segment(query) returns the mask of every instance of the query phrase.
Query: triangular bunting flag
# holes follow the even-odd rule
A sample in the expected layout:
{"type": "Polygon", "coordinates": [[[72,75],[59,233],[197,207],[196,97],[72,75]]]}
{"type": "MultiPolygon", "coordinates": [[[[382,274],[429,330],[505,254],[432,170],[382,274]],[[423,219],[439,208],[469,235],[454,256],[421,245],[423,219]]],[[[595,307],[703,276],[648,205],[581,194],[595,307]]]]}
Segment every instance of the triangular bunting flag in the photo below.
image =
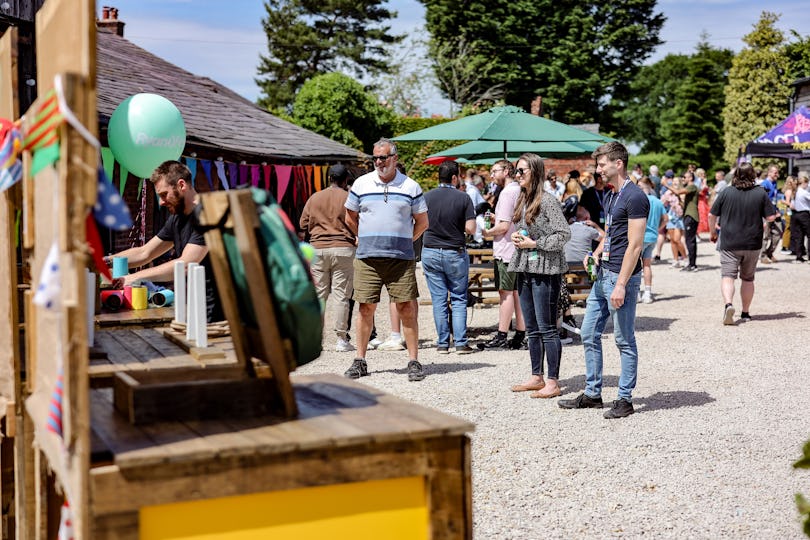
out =
{"type": "Polygon", "coordinates": [[[185,157],[185,162],[191,173],[191,180],[192,186],[196,187],[197,160],[195,158],[185,157]]]}
{"type": "Polygon", "coordinates": [[[114,168],[115,162],[113,154],[110,148],[106,147],[101,147],[101,154],[103,165],[104,170],[108,179],[112,179],[114,176],[114,168]]]}
{"type": "Polygon", "coordinates": [[[239,186],[246,186],[249,182],[248,173],[249,175],[249,166],[246,164],[239,164],[239,186]]]}
{"type": "Polygon", "coordinates": [[[95,220],[89,213],[86,219],[86,239],[91,249],[92,257],[96,270],[111,282],[113,279],[109,268],[105,262],[103,254],[104,250],[95,220]]]}
{"type": "Polygon", "coordinates": [[[262,167],[263,176],[265,185],[264,189],[268,191],[270,190],[272,167],[271,165],[263,164],[262,167]]]}
{"type": "Polygon", "coordinates": [[[33,299],[33,303],[46,309],[51,310],[58,310],[61,305],[61,275],[59,261],[59,251],[57,243],[54,242],[51,247],[47,256],[43,264],[37,289],[33,299]]]}
{"type": "Polygon", "coordinates": [[[287,190],[291,178],[293,167],[286,165],[274,165],[277,181],[277,201],[280,202],[283,198],[287,190]]]}
{"type": "Polygon", "coordinates": [[[22,162],[19,157],[22,147],[22,137],[18,128],[8,120],[0,119],[0,192],[4,191],[21,180],[23,171],[22,162]]]}
{"type": "Polygon", "coordinates": [[[32,125],[29,127],[23,143],[23,148],[32,152],[40,148],[48,147],[57,142],[59,134],[58,128],[64,118],[59,109],[58,100],[54,89],[43,95],[43,101],[35,115],[32,125]]]}
{"type": "Polygon", "coordinates": [[[117,231],[123,231],[131,228],[133,224],[127,205],[106,176],[104,168],[99,165],[98,172],[98,177],[97,200],[92,211],[96,220],[105,227],[117,231]]]}
{"type": "Polygon", "coordinates": [[[259,183],[260,174],[260,170],[259,165],[250,165],[251,183],[254,187],[258,187],[259,183]]]}
{"type": "Polygon", "coordinates": [[[126,188],[126,183],[129,175],[129,171],[119,162],[119,192],[122,197],[126,188]]]}
{"type": "Polygon", "coordinates": [[[229,190],[229,183],[225,173],[225,163],[218,160],[214,162],[215,168],[216,166],[217,175],[221,183],[225,190],[229,190]]]}
{"type": "Polygon", "coordinates": [[[66,499],[63,505],[62,504],[60,523],[57,540],[75,540],[75,534],[73,524],[72,512],[66,499]]]}
{"type": "Polygon", "coordinates": [[[211,189],[214,190],[213,180],[211,174],[211,161],[209,160],[201,159],[200,162],[205,176],[211,189]]]}
{"type": "Polygon", "coordinates": [[[56,383],[49,402],[49,408],[47,422],[46,426],[48,431],[52,432],[60,438],[63,438],[63,402],[64,370],[62,365],[60,365],[57,375],[56,383]]]}
{"type": "Polygon", "coordinates": [[[231,187],[238,187],[239,185],[238,165],[236,163],[232,163],[228,162],[227,164],[228,168],[228,172],[229,182],[231,187]]]}
{"type": "Polygon", "coordinates": [[[60,158],[60,147],[57,140],[50,145],[39,149],[34,152],[31,164],[30,176],[35,176],[45,168],[54,164],[60,158]]]}

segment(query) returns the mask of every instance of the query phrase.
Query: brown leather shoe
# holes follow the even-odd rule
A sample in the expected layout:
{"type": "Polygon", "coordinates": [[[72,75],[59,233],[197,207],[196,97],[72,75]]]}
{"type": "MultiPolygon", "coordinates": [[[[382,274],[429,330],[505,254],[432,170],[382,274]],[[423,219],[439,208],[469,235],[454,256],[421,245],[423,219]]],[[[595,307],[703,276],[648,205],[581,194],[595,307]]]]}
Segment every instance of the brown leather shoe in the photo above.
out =
{"type": "Polygon", "coordinates": [[[532,384],[518,384],[511,387],[511,392],[523,392],[536,391],[541,390],[545,385],[544,381],[540,383],[532,384]]]}

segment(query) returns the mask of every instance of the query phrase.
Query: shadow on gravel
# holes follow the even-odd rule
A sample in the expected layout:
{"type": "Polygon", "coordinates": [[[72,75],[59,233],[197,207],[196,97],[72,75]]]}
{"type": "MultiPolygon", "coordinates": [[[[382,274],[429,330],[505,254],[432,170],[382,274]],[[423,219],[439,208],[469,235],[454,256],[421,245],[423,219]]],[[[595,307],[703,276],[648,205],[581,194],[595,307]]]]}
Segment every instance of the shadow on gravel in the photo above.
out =
{"type": "Polygon", "coordinates": [[[636,331],[668,331],[672,323],[677,320],[672,318],[667,318],[644,316],[637,316],[635,326],[636,331]]]}
{"type": "Polygon", "coordinates": [[[781,313],[763,314],[754,314],[753,317],[754,317],[752,322],[761,321],[781,320],[788,319],[798,318],[802,319],[807,317],[806,312],[797,312],[792,312],[781,313]]]}
{"type": "MultiPolygon", "coordinates": [[[[585,375],[583,374],[567,379],[557,381],[561,388],[563,394],[570,393],[575,393],[577,394],[585,390],[585,375]]],[[[612,375],[603,375],[603,388],[614,387],[618,388],[618,376],[612,375]]]]}
{"type": "Polygon", "coordinates": [[[706,392],[678,391],[671,392],[658,392],[646,398],[633,398],[633,404],[637,413],[658,410],[662,410],[675,409],[683,407],[698,407],[717,401],[706,392]]]}
{"type": "MultiPolygon", "coordinates": [[[[668,295],[664,295],[654,294],[654,302],[656,303],[660,302],[677,300],[689,298],[693,298],[693,295],[678,294],[668,295]]],[[[637,305],[637,313],[639,309],[643,309],[643,305],[637,305]]]]}
{"type": "MultiPolygon", "coordinates": [[[[424,370],[428,376],[446,374],[464,371],[495,367],[495,364],[483,363],[462,363],[452,362],[452,359],[458,356],[452,353],[448,357],[450,361],[446,363],[442,362],[436,363],[423,363],[424,370]]],[[[377,373],[390,373],[403,375],[407,374],[407,367],[397,369],[373,370],[377,373]]]]}

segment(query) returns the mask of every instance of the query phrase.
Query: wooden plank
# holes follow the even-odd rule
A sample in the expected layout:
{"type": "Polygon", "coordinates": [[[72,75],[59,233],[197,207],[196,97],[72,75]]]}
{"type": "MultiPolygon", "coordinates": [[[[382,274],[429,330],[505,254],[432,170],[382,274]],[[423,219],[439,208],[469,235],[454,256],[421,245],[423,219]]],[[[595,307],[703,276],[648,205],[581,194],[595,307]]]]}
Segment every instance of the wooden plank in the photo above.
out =
{"type": "MultiPolygon", "coordinates": [[[[221,284],[218,288],[225,316],[229,323],[231,334],[231,340],[234,346],[238,363],[248,375],[255,376],[251,359],[252,355],[244,329],[242,324],[237,323],[242,319],[239,313],[235,289],[221,229],[218,228],[205,232],[206,244],[209,250],[209,256],[217,283],[221,284]]],[[[226,227],[232,227],[232,218],[229,212],[229,204],[226,192],[216,192],[204,195],[200,198],[202,209],[200,218],[203,225],[212,226],[219,224],[226,227]]]]}
{"type": "Polygon", "coordinates": [[[357,447],[353,446],[306,452],[300,451],[274,456],[256,456],[234,460],[219,460],[206,463],[180,463],[139,470],[124,470],[117,466],[99,467],[91,471],[94,499],[93,511],[97,515],[122,513],[135,510],[141,506],[289,489],[410,476],[425,476],[430,473],[426,455],[432,451],[432,440],[357,447]]]}
{"type": "MultiPolygon", "coordinates": [[[[271,299],[271,293],[267,280],[261,279],[250,280],[250,295],[256,317],[263,350],[259,353],[253,352],[269,364],[273,373],[273,380],[282,403],[286,417],[295,417],[297,413],[295,398],[289,378],[290,358],[282,343],[282,338],[271,299]]],[[[252,199],[249,191],[234,191],[229,192],[230,209],[234,224],[234,230],[239,251],[243,260],[245,274],[251,276],[266,276],[265,265],[261,259],[256,234],[258,226],[255,204],[252,199]]]]}
{"type": "Polygon", "coordinates": [[[112,328],[134,326],[141,327],[164,326],[172,322],[174,314],[174,307],[161,307],[159,308],[151,308],[144,310],[135,310],[103,311],[95,316],[95,321],[98,326],[102,328],[112,328]]]}
{"type": "Polygon", "coordinates": [[[137,540],[140,538],[139,531],[139,514],[137,511],[125,512],[127,513],[94,516],[91,525],[91,537],[95,540],[137,540]]]}

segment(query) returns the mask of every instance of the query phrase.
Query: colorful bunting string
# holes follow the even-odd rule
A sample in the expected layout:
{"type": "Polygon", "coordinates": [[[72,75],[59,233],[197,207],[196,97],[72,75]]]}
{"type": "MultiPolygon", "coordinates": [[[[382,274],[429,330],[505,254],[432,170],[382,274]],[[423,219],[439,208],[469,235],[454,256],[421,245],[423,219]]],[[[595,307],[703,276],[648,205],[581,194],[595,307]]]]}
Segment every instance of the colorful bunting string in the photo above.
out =
{"type": "Polygon", "coordinates": [[[53,243],[44,262],[36,292],[33,299],[33,303],[48,310],[58,310],[61,305],[61,274],[59,262],[59,251],[57,243],[53,243]]]}
{"type": "Polygon", "coordinates": [[[47,430],[55,434],[60,438],[63,438],[63,401],[64,379],[64,372],[63,365],[60,365],[57,376],[56,383],[49,402],[49,411],[46,426],[47,430]]]}

